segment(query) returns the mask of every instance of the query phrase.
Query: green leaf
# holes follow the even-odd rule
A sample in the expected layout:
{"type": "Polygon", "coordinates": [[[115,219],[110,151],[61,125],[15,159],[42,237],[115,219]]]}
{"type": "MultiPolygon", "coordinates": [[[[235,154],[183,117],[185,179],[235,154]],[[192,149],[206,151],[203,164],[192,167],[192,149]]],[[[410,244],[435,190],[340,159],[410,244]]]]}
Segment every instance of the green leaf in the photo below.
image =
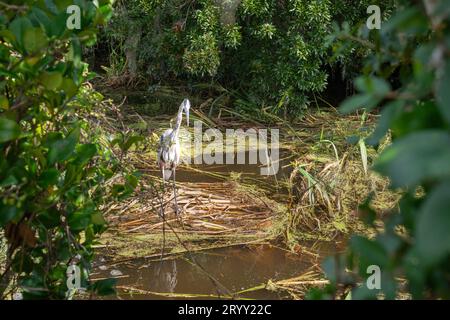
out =
{"type": "Polygon", "coordinates": [[[6,205],[0,204],[0,226],[2,227],[6,225],[8,223],[12,221],[16,222],[21,218],[23,214],[23,210],[20,209],[15,206],[11,205],[6,205]]]}
{"type": "Polygon", "coordinates": [[[38,183],[41,187],[46,188],[49,186],[54,185],[58,182],[59,175],[59,171],[53,167],[42,172],[38,180],[38,183]]]}
{"type": "Polygon", "coordinates": [[[73,36],[71,40],[70,57],[68,58],[72,61],[73,61],[75,68],[79,69],[80,67],[81,69],[81,61],[82,51],[80,42],[78,37],[74,36],[73,36]]]}
{"type": "Polygon", "coordinates": [[[405,108],[397,115],[393,118],[390,125],[392,133],[393,139],[415,132],[428,129],[444,128],[445,124],[436,103],[429,101],[422,103],[417,103],[413,106],[409,106],[405,108]]]}
{"type": "Polygon", "coordinates": [[[449,257],[450,251],[450,181],[445,181],[431,191],[420,210],[416,235],[417,239],[418,252],[422,260],[425,265],[435,265],[444,259],[449,257]]]}
{"type": "Polygon", "coordinates": [[[385,23],[381,31],[384,35],[392,32],[400,33],[401,31],[409,33],[417,33],[426,31],[428,27],[428,21],[425,16],[417,7],[411,7],[399,11],[385,23]]]}
{"type": "Polygon", "coordinates": [[[353,136],[346,137],[346,139],[345,139],[347,143],[351,145],[355,145],[359,143],[360,139],[360,136],[356,135],[351,135],[353,136]]]}
{"type": "Polygon", "coordinates": [[[23,38],[25,34],[26,30],[33,28],[31,21],[28,18],[24,17],[16,17],[11,23],[8,29],[12,32],[15,37],[17,43],[22,49],[24,46],[24,42],[23,38]]]}
{"type": "Polygon", "coordinates": [[[104,218],[102,213],[101,212],[97,212],[93,214],[91,218],[92,223],[96,225],[104,225],[106,224],[106,220],[104,218]]]}
{"type": "Polygon", "coordinates": [[[13,140],[19,137],[21,132],[19,125],[14,121],[3,117],[1,118],[0,119],[0,143],[3,143],[8,141],[13,140]]]}
{"type": "Polygon", "coordinates": [[[6,177],[4,179],[0,180],[0,185],[1,187],[5,187],[17,184],[18,182],[19,184],[19,180],[15,177],[14,173],[8,173],[6,177]]]}
{"type": "Polygon", "coordinates": [[[356,79],[355,84],[356,87],[359,91],[370,94],[378,98],[384,98],[388,92],[389,93],[391,89],[389,83],[385,80],[381,78],[370,76],[364,76],[356,79]]]}
{"type": "Polygon", "coordinates": [[[4,109],[5,110],[9,109],[9,101],[6,96],[2,95],[0,95],[0,109],[4,109]]]}
{"type": "Polygon", "coordinates": [[[377,160],[374,169],[378,172],[390,178],[393,187],[412,187],[423,182],[448,177],[450,176],[450,140],[450,136],[447,132],[438,130],[428,130],[411,134],[396,141],[381,154],[377,160]]]}
{"type": "Polygon", "coordinates": [[[56,227],[61,224],[61,215],[59,211],[55,208],[51,208],[41,213],[37,216],[38,221],[41,223],[47,228],[52,228],[56,227]]]}
{"type": "Polygon", "coordinates": [[[70,214],[68,218],[68,223],[70,227],[71,230],[78,231],[84,230],[91,222],[91,215],[94,209],[90,208],[84,208],[84,209],[76,211],[70,214]]]}
{"type": "Polygon", "coordinates": [[[350,241],[350,246],[352,249],[358,256],[360,260],[360,266],[359,270],[362,275],[366,275],[366,271],[368,266],[373,265],[377,265],[381,268],[388,266],[389,260],[386,252],[380,244],[375,241],[359,236],[353,236],[350,241]]]}
{"type": "Polygon", "coordinates": [[[76,95],[78,91],[79,88],[78,87],[72,79],[68,78],[65,77],[62,82],[61,86],[60,87],[66,94],[68,99],[69,99],[76,95]]]}
{"type": "Polygon", "coordinates": [[[41,28],[32,28],[26,30],[24,36],[24,44],[25,50],[29,53],[33,53],[40,50],[45,47],[46,47],[48,42],[47,38],[41,28]]]}
{"type": "Polygon", "coordinates": [[[95,21],[98,23],[102,23],[103,24],[107,22],[112,16],[113,14],[113,10],[109,2],[105,5],[101,5],[99,9],[100,9],[101,15],[98,16],[100,17],[99,21],[95,21]]]}
{"type": "Polygon", "coordinates": [[[358,287],[354,288],[351,292],[352,301],[353,300],[375,300],[380,290],[372,290],[367,287],[365,283],[364,283],[358,287]]]}
{"type": "Polygon", "coordinates": [[[54,91],[55,90],[59,88],[62,83],[63,78],[61,73],[59,72],[54,71],[52,72],[45,72],[41,75],[40,80],[40,81],[44,87],[48,90],[54,91]]]}
{"type": "Polygon", "coordinates": [[[52,18],[52,22],[49,34],[49,36],[58,37],[62,36],[67,29],[66,28],[67,15],[65,11],[64,9],[64,11],[59,13],[55,13],[57,17],[52,18]]]}
{"type": "Polygon", "coordinates": [[[58,8],[55,4],[53,0],[44,0],[46,6],[50,11],[51,13],[55,14],[55,15],[59,13],[59,9],[58,8]]]}
{"type": "Polygon", "coordinates": [[[374,195],[372,192],[365,200],[364,203],[360,204],[358,207],[358,213],[360,217],[360,218],[365,224],[369,226],[373,226],[376,218],[376,212],[370,205],[374,195]]]}
{"type": "Polygon", "coordinates": [[[115,288],[117,281],[116,279],[112,278],[108,279],[107,279],[96,281],[92,286],[92,291],[101,296],[112,295],[116,294],[115,288]]]}
{"type": "Polygon", "coordinates": [[[71,132],[67,138],[56,139],[56,140],[51,142],[49,146],[48,160],[51,165],[55,163],[67,160],[72,154],[74,150],[79,138],[80,130],[77,128],[71,132]]]}
{"type": "Polygon", "coordinates": [[[345,267],[346,267],[345,258],[343,255],[338,255],[334,256],[329,256],[323,261],[321,265],[327,277],[330,281],[332,283],[340,282],[351,283],[352,281],[350,274],[346,272],[345,267]]]}
{"type": "Polygon", "coordinates": [[[450,60],[447,60],[446,65],[443,71],[443,75],[441,79],[439,79],[436,92],[438,104],[439,109],[442,115],[445,119],[448,124],[450,124],[450,94],[449,90],[450,86],[450,60]]]}
{"type": "Polygon", "coordinates": [[[395,255],[395,254],[402,244],[401,238],[396,234],[392,232],[393,233],[389,233],[385,232],[386,233],[379,234],[376,238],[377,242],[381,245],[382,245],[386,252],[390,255],[395,255]]]}
{"type": "Polygon", "coordinates": [[[129,149],[133,144],[136,145],[141,141],[143,140],[143,137],[138,135],[134,135],[126,139],[126,142],[121,147],[124,152],[128,151],[129,149]]]}
{"type": "Polygon", "coordinates": [[[374,131],[371,136],[366,139],[366,144],[373,146],[378,145],[380,141],[387,133],[392,122],[395,118],[401,111],[404,104],[404,102],[400,100],[397,100],[386,105],[383,109],[381,113],[380,118],[374,131]]]}
{"type": "Polygon", "coordinates": [[[77,156],[76,157],[73,162],[76,165],[83,166],[88,163],[93,156],[97,153],[97,149],[95,144],[85,144],[77,146],[76,151],[77,156]]]}
{"type": "Polygon", "coordinates": [[[137,187],[139,180],[139,173],[137,172],[132,173],[134,174],[128,174],[125,176],[127,184],[128,185],[133,189],[137,187]]]}
{"type": "Polygon", "coordinates": [[[356,79],[355,85],[358,90],[362,92],[361,94],[358,94],[346,99],[340,106],[340,111],[345,114],[352,112],[360,108],[363,108],[369,111],[375,107],[381,102],[386,95],[391,89],[389,84],[383,79],[371,76],[363,76],[356,79]]]}
{"type": "Polygon", "coordinates": [[[32,16],[34,22],[38,23],[43,27],[46,32],[48,36],[51,36],[51,32],[52,22],[48,16],[46,12],[35,6],[33,6],[31,12],[31,18],[32,16]]]}
{"type": "Polygon", "coordinates": [[[405,274],[407,277],[408,283],[408,287],[414,299],[423,299],[424,289],[426,281],[426,273],[423,271],[421,259],[417,252],[417,246],[415,246],[406,253],[404,259],[404,266],[405,274]]]}
{"type": "Polygon", "coordinates": [[[347,114],[355,111],[360,108],[364,108],[368,110],[369,110],[376,106],[376,104],[381,100],[374,100],[370,95],[366,94],[358,94],[346,99],[341,105],[339,109],[343,114],[347,114]]]}

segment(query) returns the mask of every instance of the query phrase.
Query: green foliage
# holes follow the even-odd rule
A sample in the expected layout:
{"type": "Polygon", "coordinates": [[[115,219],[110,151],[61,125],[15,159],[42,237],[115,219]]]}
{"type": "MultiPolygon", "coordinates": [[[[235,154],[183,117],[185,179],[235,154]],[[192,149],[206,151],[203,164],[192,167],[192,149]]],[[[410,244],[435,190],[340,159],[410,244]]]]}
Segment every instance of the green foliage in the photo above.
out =
{"type": "MultiPolygon", "coordinates": [[[[393,140],[392,145],[385,149],[374,164],[374,170],[390,178],[392,188],[402,190],[403,194],[398,207],[383,223],[383,227],[374,238],[354,237],[350,242],[350,248],[345,254],[328,260],[323,266],[332,284],[324,290],[315,290],[310,293],[311,298],[334,298],[337,288],[347,287],[352,289],[352,299],[378,298],[381,293],[388,299],[397,298],[399,293],[409,293],[414,298],[449,298],[450,242],[449,236],[450,224],[450,120],[448,116],[450,79],[448,73],[450,62],[450,5],[446,0],[417,2],[404,0],[399,2],[397,11],[383,24],[380,31],[364,32],[365,27],[353,32],[343,28],[336,33],[337,46],[346,46],[347,41],[368,48],[370,52],[364,64],[364,73],[354,82],[359,93],[345,101],[340,108],[346,113],[361,107],[369,110],[375,107],[383,107],[377,130],[367,141],[376,146],[390,129],[393,140]],[[368,290],[365,280],[371,275],[366,272],[369,265],[378,265],[381,269],[381,290],[368,290]],[[402,285],[402,279],[406,281],[406,286],[402,285]]],[[[371,218],[364,221],[371,227],[375,227],[373,211],[367,203],[359,209],[371,218]]]]}
{"type": "MultiPolygon", "coordinates": [[[[106,227],[99,207],[110,199],[113,192],[106,184],[120,167],[97,127],[92,127],[89,118],[95,118],[94,105],[99,111],[102,97],[84,84],[88,76],[87,65],[81,60],[81,46],[91,45],[95,42],[98,26],[103,25],[112,12],[110,1],[101,0],[96,2],[81,0],[74,2],[81,7],[81,30],[70,30],[66,28],[67,13],[66,9],[73,1],[14,1],[14,6],[3,6],[0,17],[0,225],[8,241],[8,271],[1,277],[0,298],[7,294],[5,290],[9,280],[14,279],[14,287],[19,287],[25,298],[64,298],[66,294],[67,266],[78,258],[82,276],[82,285],[100,293],[111,293],[109,282],[98,284],[89,284],[88,274],[97,237],[106,227]],[[11,271],[15,277],[6,277],[11,271]]],[[[119,197],[130,188],[124,185],[115,195],[119,197]]]]}
{"type": "MultiPolygon", "coordinates": [[[[269,111],[275,114],[281,112],[277,105],[282,100],[284,110],[294,114],[309,103],[309,97],[326,89],[328,75],[326,68],[328,62],[329,44],[328,37],[332,29],[332,20],[341,20],[345,18],[349,26],[367,15],[366,8],[371,1],[365,0],[352,1],[306,0],[205,0],[188,2],[180,0],[159,1],[155,0],[136,0],[132,1],[118,1],[113,19],[105,31],[105,36],[123,45],[129,36],[129,26],[136,26],[142,36],[137,49],[139,70],[146,78],[153,82],[180,80],[194,82],[205,82],[216,81],[229,90],[234,89],[253,97],[252,99],[272,107],[269,111]]],[[[354,50],[345,47],[331,63],[344,61],[356,66],[354,50]]],[[[358,58],[364,57],[364,51],[359,53],[358,58]]],[[[392,1],[381,1],[388,4],[392,1]]]]}

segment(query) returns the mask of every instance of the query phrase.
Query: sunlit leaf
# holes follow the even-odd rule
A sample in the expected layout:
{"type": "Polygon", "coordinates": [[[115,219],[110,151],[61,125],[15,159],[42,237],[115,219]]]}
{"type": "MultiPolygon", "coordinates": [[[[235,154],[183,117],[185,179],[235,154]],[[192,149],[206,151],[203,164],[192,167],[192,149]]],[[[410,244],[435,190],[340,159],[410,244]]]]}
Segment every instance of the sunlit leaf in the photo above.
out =
{"type": "Polygon", "coordinates": [[[96,212],[98,213],[94,213],[91,218],[92,223],[96,225],[105,225],[106,223],[106,221],[101,212],[96,212]]]}
{"type": "Polygon", "coordinates": [[[47,42],[48,44],[47,38],[41,28],[31,28],[33,29],[28,29],[25,31],[24,38],[24,44],[25,50],[29,53],[33,53],[47,46],[47,42]]]}
{"type": "Polygon", "coordinates": [[[9,109],[9,102],[6,96],[2,95],[0,95],[0,108],[5,110],[9,109]]]}
{"type": "Polygon", "coordinates": [[[55,90],[60,87],[63,78],[61,73],[56,71],[54,72],[45,72],[41,75],[40,80],[41,82],[47,90],[55,90]]]}

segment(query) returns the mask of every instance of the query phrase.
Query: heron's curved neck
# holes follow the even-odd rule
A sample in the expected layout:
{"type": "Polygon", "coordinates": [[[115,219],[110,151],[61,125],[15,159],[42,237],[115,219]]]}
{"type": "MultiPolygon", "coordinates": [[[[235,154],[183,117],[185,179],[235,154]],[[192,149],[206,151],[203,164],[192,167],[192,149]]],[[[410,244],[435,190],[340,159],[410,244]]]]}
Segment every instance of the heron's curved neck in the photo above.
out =
{"type": "Polygon", "coordinates": [[[182,122],[182,116],[184,109],[184,108],[183,104],[181,104],[178,112],[175,126],[173,130],[175,138],[177,135],[178,137],[178,133],[182,122]]]}

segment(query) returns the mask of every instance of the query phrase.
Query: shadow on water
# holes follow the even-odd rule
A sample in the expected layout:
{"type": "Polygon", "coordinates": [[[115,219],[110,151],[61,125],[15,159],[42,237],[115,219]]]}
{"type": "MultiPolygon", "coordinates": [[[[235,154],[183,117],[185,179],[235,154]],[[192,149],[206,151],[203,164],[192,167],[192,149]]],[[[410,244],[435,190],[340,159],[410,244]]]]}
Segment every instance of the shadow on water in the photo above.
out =
{"type": "MultiPolygon", "coordinates": [[[[316,258],[308,254],[295,254],[270,245],[239,246],[209,250],[194,254],[195,262],[201,265],[205,271],[201,270],[191,259],[188,254],[164,261],[155,260],[137,259],[129,263],[125,263],[97,270],[96,277],[107,277],[116,272],[123,274],[118,280],[118,297],[124,299],[157,299],[178,298],[186,298],[188,294],[192,298],[205,298],[207,294],[212,298],[219,298],[217,287],[209,278],[208,274],[214,278],[231,292],[234,293],[267,283],[269,280],[276,281],[292,278],[301,275],[319,263],[324,256],[340,251],[339,244],[327,242],[305,244],[305,248],[319,254],[316,258]]],[[[286,299],[291,297],[286,293],[276,292],[262,288],[258,290],[239,294],[236,298],[267,299],[286,299]]]]}

